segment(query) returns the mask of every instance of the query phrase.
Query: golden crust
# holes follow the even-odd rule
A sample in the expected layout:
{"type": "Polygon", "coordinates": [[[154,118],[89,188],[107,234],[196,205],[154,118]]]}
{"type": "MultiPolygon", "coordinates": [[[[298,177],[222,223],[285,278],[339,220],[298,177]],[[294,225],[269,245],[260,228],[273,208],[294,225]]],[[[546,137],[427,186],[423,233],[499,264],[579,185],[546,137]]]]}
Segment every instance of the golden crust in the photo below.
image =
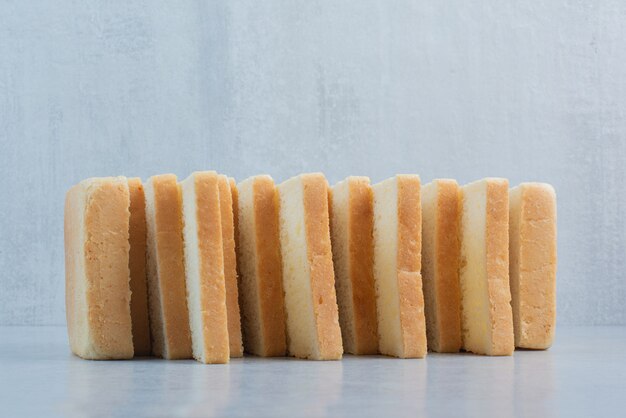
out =
{"type": "Polygon", "coordinates": [[[436,231],[435,246],[436,304],[439,335],[439,343],[438,352],[458,352],[462,346],[461,311],[461,298],[459,278],[460,243],[459,238],[460,205],[459,187],[455,180],[437,180],[438,191],[437,198],[436,231]]]}
{"type": "Polygon", "coordinates": [[[262,356],[280,356],[285,355],[287,349],[286,342],[286,322],[284,302],[279,227],[279,205],[276,186],[270,176],[260,176],[255,179],[253,186],[254,201],[257,266],[259,302],[262,328],[263,348],[262,356]]]}
{"type": "Polygon", "coordinates": [[[152,189],[154,201],[154,237],[148,239],[148,273],[150,316],[151,320],[152,348],[155,355],[173,359],[187,359],[192,357],[191,337],[186,296],[183,238],[182,203],[181,191],[175,175],[165,174],[151,177],[148,181],[152,189]]]}
{"type": "Polygon", "coordinates": [[[64,239],[65,261],[65,290],[66,318],[70,348],[74,354],[84,357],[82,340],[87,340],[88,337],[84,335],[87,328],[87,322],[86,307],[79,302],[82,298],[81,286],[78,282],[84,273],[81,267],[84,262],[84,244],[81,239],[81,230],[84,225],[84,203],[82,186],[79,184],[72,187],[66,194],[64,212],[64,239]]]}
{"type": "Polygon", "coordinates": [[[514,338],[512,318],[511,297],[509,285],[509,265],[508,240],[509,214],[508,181],[501,179],[489,179],[487,183],[486,256],[487,287],[490,304],[489,308],[492,331],[492,345],[490,355],[511,355],[514,349],[514,338]]]}
{"type": "Polygon", "coordinates": [[[130,215],[129,238],[130,247],[129,260],[131,299],[130,305],[132,321],[133,342],[135,355],[151,355],[150,330],[148,308],[146,272],[146,233],[145,200],[143,185],[140,178],[129,178],[128,183],[130,198],[130,215]]]}
{"type": "Polygon", "coordinates": [[[334,284],[334,275],[329,226],[328,197],[328,184],[322,174],[306,174],[301,177],[302,181],[305,216],[305,225],[307,244],[307,256],[310,267],[310,275],[313,307],[319,347],[320,359],[341,359],[343,351],[341,332],[339,325],[338,310],[334,284]]]}
{"type": "Polygon", "coordinates": [[[220,181],[218,175],[214,172],[198,172],[193,174],[195,189],[197,225],[200,265],[200,301],[202,309],[203,345],[205,352],[205,362],[210,363],[229,363],[230,349],[227,306],[227,299],[224,268],[224,256],[222,235],[221,208],[220,181]]]}
{"type": "Polygon", "coordinates": [[[421,274],[421,214],[420,181],[418,176],[410,175],[397,175],[398,197],[397,207],[398,217],[398,252],[397,256],[398,288],[400,299],[400,319],[403,342],[403,357],[407,358],[414,357],[422,358],[426,355],[427,349],[426,331],[421,274]]]}
{"type": "Polygon", "coordinates": [[[221,174],[218,181],[221,218],[221,224],[223,247],[223,262],[226,292],[226,307],[227,311],[230,352],[230,357],[243,357],[243,352],[240,313],[238,298],[238,293],[236,264],[233,206],[233,201],[231,189],[228,178],[221,174]]]}
{"type": "Polygon", "coordinates": [[[550,185],[542,183],[523,183],[511,191],[513,195],[517,191],[519,200],[516,213],[511,206],[511,217],[518,217],[511,220],[511,270],[511,284],[513,303],[515,338],[515,346],[533,349],[545,349],[550,347],[553,341],[556,318],[556,273],[557,259],[556,236],[556,198],[554,190],[550,185]],[[515,247],[512,242],[518,243],[515,247]]]}
{"type": "Polygon", "coordinates": [[[88,359],[125,359],[133,357],[132,325],[130,312],[129,261],[129,246],[128,239],[130,198],[126,178],[120,177],[86,180],[70,189],[66,195],[65,212],[66,299],[68,331],[71,349],[76,355],[88,359]]]}
{"type": "Polygon", "coordinates": [[[376,295],[373,267],[373,259],[374,255],[373,242],[373,192],[367,177],[349,177],[349,251],[350,279],[352,283],[352,292],[354,313],[355,335],[355,354],[376,354],[378,350],[376,295]]]}

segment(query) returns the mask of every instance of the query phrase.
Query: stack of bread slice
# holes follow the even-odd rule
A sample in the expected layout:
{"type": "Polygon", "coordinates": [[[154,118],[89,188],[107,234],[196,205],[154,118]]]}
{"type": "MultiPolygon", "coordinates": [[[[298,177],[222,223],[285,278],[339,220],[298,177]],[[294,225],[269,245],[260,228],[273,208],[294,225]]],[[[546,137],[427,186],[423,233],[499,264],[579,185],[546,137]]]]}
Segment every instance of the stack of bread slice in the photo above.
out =
{"type": "Polygon", "coordinates": [[[371,186],[368,177],[349,177],[330,188],[322,173],[301,174],[276,185],[269,175],[254,176],[240,182],[213,171],[194,172],[181,183],[173,173],[150,177],[144,185],[139,178],[113,177],[85,179],[67,192],[65,208],[66,308],[71,351],[85,359],[125,359],[149,354],[167,359],[192,359],[205,363],[226,363],[245,352],[262,357],[287,356],[316,360],[340,360],[344,352],[356,355],[380,354],[402,358],[424,358],[428,350],[449,353],[463,351],[484,355],[511,355],[516,347],[541,350],[552,346],[556,312],[556,200],[554,189],[545,183],[524,183],[510,190],[507,179],[487,178],[459,187],[455,180],[437,179],[422,187],[418,175],[398,175],[371,186]]]}

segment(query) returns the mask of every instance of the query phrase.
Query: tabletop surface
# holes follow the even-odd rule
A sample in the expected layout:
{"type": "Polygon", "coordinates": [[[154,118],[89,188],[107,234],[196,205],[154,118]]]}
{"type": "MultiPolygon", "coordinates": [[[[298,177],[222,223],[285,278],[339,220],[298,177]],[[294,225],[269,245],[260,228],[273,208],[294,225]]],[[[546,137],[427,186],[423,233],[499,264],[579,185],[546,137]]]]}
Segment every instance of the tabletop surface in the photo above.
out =
{"type": "Polygon", "coordinates": [[[167,361],[149,358],[123,361],[85,361],[70,354],[64,327],[0,327],[0,417],[44,416],[95,417],[158,417],[249,416],[253,417],[334,416],[382,417],[389,416],[523,416],[536,417],[559,416],[623,416],[626,405],[626,327],[559,327],[555,345],[549,351],[516,351],[513,357],[487,357],[468,354],[429,354],[426,359],[401,360],[380,356],[359,357],[346,355],[342,361],[320,362],[285,358],[267,359],[252,357],[231,360],[230,365],[203,365],[192,360],[167,361]]]}

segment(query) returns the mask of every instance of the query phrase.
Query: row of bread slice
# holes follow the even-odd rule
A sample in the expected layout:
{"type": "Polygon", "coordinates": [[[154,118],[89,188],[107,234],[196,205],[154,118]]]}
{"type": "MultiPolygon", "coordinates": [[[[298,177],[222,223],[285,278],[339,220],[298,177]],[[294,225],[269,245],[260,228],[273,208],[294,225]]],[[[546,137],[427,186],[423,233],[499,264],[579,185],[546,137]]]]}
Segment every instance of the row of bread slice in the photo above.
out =
{"type": "Polygon", "coordinates": [[[300,176],[281,184],[281,201],[271,178],[262,176],[242,182],[238,189],[232,180],[213,172],[196,172],[180,183],[174,175],[152,176],[143,187],[139,179],[113,178],[94,178],[83,181],[68,191],[65,209],[66,306],[70,347],[75,354],[87,359],[116,359],[151,354],[169,359],[195,358],[206,363],[224,363],[243,354],[241,317],[247,350],[258,355],[292,355],[305,358],[336,359],[343,354],[335,293],[328,215],[327,184],[323,175],[300,176]],[[236,236],[240,253],[241,292],[237,282],[235,247],[236,236]]]}
{"type": "Polygon", "coordinates": [[[331,220],[337,291],[344,348],[346,352],[357,354],[381,353],[401,357],[422,357],[428,349],[438,352],[457,352],[462,350],[488,355],[511,355],[515,347],[544,350],[553,343],[556,315],[556,198],[553,187],[544,183],[523,183],[511,190],[506,179],[488,178],[459,187],[456,181],[447,179],[435,180],[420,189],[419,177],[402,175],[371,186],[367,177],[350,177],[332,188],[331,220]]]}
{"type": "MultiPolygon", "coordinates": [[[[269,176],[257,176],[238,184],[212,172],[195,173],[179,185],[173,175],[151,177],[146,186],[145,207],[140,180],[123,178],[89,179],[71,189],[66,200],[66,234],[68,326],[72,351],[85,358],[127,358],[135,354],[153,353],[168,358],[196,358],[204,362],[223,362],[242,353],[239,307],[245,351],[262,356],[290,355],[315,359],[339,359],[343,351],[358,354],[381,353],[401,357],[424,357],[427,345],[435,351],[458,351],[461,347],[481,354],[509,354],[512,350],[512,320],[508,288],[508,238],[508,218],[493,205],[508,203],[508,199],[494,198],[492,189],[509,191],[505,181],[490,179],[467,186],[460,192],[454,181],[436,181],[426,186],[422,197],[418,176],[397,176],[372,187],[367,178],[350,177],[330,190],[322,174],[300,175],[276,187],[269,176]],[[470,262],[480,258],[475,251],[463,252],[466,240],[471,248],[482,247],[481,271],[470,262]],[[484,201],[482,214],[469,212],[473,196],[484,201]],[[147,265],[149,297],[145,300],[146,288],[142,265],[147,265]],[[142,258],[142,241],[147,235],[147,260],[142,258]],[[235,237],[239,280],[235,272],[235,237]],[[96,238],[101,244],[88,251],[96,238]],[[465,231],[473,225],[483,231],[465,231]],[[424,300],[420,270],[424,275],[424,300]],[[422,249],[422,204],[424,244],[422,249]]],[[[536,271],[533,285],[512,286],[516,336],[529,334],[524,327],[535,330],[535,339],[529,343],[520,337],[518,346],[538,346],[537,337],[551,340],[554,312],[549,274],[536,271]],[[527,300],[539,295],[544,312],[533,311],[530,323],[525,316],[527,300]],[[526,297],[516,307],[516,294],[526,297]]],[[[537,235],[526,241],[536,247],[537,235]]],[[[517,259],[518,264],[537,255],[517,259]]],[[[550,229],[549,221],[539,232],[550,229]]]]}
{"type": "Polygon", "coordinates": [[[175,175],[162,175],[151,177],[144,186],[140,179],[120,177],[86,179],[69,190],[65,204],[66,312],[71,351],[84,358],[95,359],[129,358],[135,355],[155,355],[171,359],[194,357],[203,362],[227,362],[229,357],[243,355],[237,295],[233,208],[231,189],[233,181],[214,172],[193,173],[187,180],[179,183],[175,175]]]}

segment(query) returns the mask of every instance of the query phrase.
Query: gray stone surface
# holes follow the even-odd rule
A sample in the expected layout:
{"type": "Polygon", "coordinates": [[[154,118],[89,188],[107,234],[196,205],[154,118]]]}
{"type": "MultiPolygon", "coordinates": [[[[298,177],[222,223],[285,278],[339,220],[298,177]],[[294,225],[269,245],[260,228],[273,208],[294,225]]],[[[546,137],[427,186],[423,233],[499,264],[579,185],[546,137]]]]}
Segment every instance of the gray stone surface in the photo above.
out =
{"type": "Polygon", "coordinates": [[[620,0],[590,1],[548,0],[531,2],[399,1],[179,1],[0,1],[0,237],[0,324],[64,324],[62,216],[64,193],[73,184],[86,177],[124,174],[143,177],[171,171],[185,178],[192,170],[215,169],[242,179],[253,174],[268,173],[280,181],[300,172],[323,171],[333,183],[350,174],[368,175],[376,182],[401,171],[419,173],[425,182],[437,177],[453,177],[463,183],[485,176],[507,176],[513,184],[527,180],[547,181],[555,185],[559,199],[559,322],[563,324],[626,324],[625,225],[626,93],[626,3],[620,0]]]}
{"type": "Polygon", "coordinates": [[[0,327],[0,417],[42,416],[51,417],[201,417],[216,416],[239,417],[318,417],[325,416],[392,417],[438,416],[445,417],[615,417],[624,415],[626,327],[560,327],[554,347],[547,351],[516,351],[513,357],[492,358],[467,354],[429,354],[426,359],[402,360],[379,356],[362,357],[346,356],[342,361],[320,362],[281,358],[265,359],[250,357],[232,360],[229,365],[203,365],[192,360],[172,361],[149,359],[122,361],[88,361],[71,356],[64,327],[0,327]]]}

